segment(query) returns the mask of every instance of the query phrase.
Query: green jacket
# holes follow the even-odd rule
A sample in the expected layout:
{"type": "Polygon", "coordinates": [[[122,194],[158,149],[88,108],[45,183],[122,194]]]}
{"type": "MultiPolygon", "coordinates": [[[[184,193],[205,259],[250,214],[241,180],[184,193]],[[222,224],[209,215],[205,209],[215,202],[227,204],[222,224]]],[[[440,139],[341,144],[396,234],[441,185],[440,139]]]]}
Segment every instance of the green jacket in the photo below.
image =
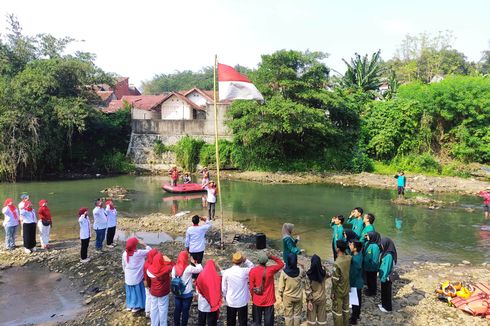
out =
{"type": "Polygon", "coordinates": [[[360,236],[360,242],[364,244],[366,241],[367,240],[363,237],[369,232],[374,232],[375,230],[374,226],[370,224],[371,225],[366,225],[363,229],[360,236]]]}
{"type": "Polygon", "coordinates": [[[332,287],[331,291],[335,296],[337,298],[343,298],[349,295],[350,287],[349,277],[351,261],[352,257],[347,255],[343,255],[338,257],[334,263],[332,275],[332,287]]]}
{"type": "Polygon", "coordinates": [[[348,219],[348,223],[352,224],[352,230],[360,239],[363,230],[364,228],[364,223],[362,217],[358,218],[350,218],[348,219]]]}
{"type": "Polygon", "coordinates": [[[331,225],[332,229],[332,239],[334,251],[337,247],[336,246],[336,241],[339,240],[346,240],[344,236],[344,230],[343,225],[337,225],[332,223],[331,225]]]}
{"type": "Polygon", "coordinates": [[[297,255],[301,253],[301,251],[296,245],[297,240],[292,238],[291,236],[286,236],[284,237],[283,238],[283,260],[286,265],[287,265],[287,258],[290,252],[296,255],[297,255]]]}
{"type": "Polygon", "coordinates": [[[373,272],[378,271],[379,267],[380,249],[378,245],[373,243],[371,243],[367,246],[363,259],[363,265],[364,271],[366,271],[373,272]]]}
{"type": "Polygon", "coordinates": [[[381,282],[385,282],[389,280],[389,276],[391,273],[393,269],[393,258],[391,253],[389,253],[385,256],[384,256],[381,262],[379,269],[379,278],[381,282]]]}
{"type": "Polygon", "coordinates": [[[363,271],[363,258],[361,253],[356,254],[358,255],[352,255],[352,259],[350,269],[349,277],[350,283],[350,287],[354,287],[362,289],[364,284],[363,279],[362,273],[363,271]]]}

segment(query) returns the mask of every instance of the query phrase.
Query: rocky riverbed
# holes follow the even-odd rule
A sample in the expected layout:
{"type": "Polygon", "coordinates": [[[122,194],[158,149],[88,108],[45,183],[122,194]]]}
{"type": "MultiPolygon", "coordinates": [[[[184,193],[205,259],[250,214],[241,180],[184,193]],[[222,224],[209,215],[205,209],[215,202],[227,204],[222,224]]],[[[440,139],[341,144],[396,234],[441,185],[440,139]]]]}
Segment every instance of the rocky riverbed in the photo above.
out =
{"type": "MultiPolygon", "coordinates": [[[[368,187],[384,189],[396,189],[396,180],[391,176],[363,172],[358,174],[320,173],[322,174],[304,173],[282,173],[247,171],[222,171],[222,178],[270,183],[292,183],[299,184],[326,183],[339,184],[343,186],[351,186],[368,187]]],[[[438,177],[419,175],[407,175],[407,193],[444,193],[475,194],[485,189],[490,186],[490,182],[479,180],[474,178],[444,177],[438,177]]]]}
{"type": "MultiPolygon", "coordinates": [[[[40,266],[59,273],[71,283],[79,292],[87,309],[85,313],[70,321],[61,323],[61,325],[148,325],[149,322],[142,313],[135,315],[125,310],[124,276],[121,267],[122,243],[114,249],[106,249],[102,252],[95,252],[92,241],[88,252],[92,260],[85,264],[79,263],[79,241],[75,240],[53,241],[53,249],[46,251],[38,251],[30,255],[25,254],[21,248],[9,252],[0,249],[0,268],[7,272],[13,266],[24,266],[31,269],[40,266]]],[[[472,265],[470,260],[459,265],[416,262],[398,267],[401,279],[393,284],[394,313],[384,314],[378,310],[377,305],[380,301],[379,295],[375,298],[364,298],[360,325],[488,325],[488,321],[470,316],[437,300],[434,290],[437,285],[445,280],[480,281],[490,282],[490,265],[472,265]]],[[[220,248],[220,228],[221,221],[217,219],[209,236],[205,259],[213,258],[223,268],[227,268],[231,265],[230,258],[232,253],[239,250],[245,253],[252,261],[256,261],[257,250],[255,250],[253,232],[237,222],[230,221],[224,224],[225,242],[224,250],[220,248]]],[[[120,217],[119,228],[133,231],[162,232],[181,236],[190,223],[190,215],[182,214],[178,217],[159,214],[153,214],[140,218],[120,217]]],[[[184,247],[181,241],[169,241],[155,246],[173,260],[184,247]]],[[[284,325],[281,315],[282,306],[277,303],[276,325],[284,325]]],[[[192,306],[190,325],[196,325],[197,309],[192,306]]],[[[220,325],[225,325],[225,308],[220,317],[220,325]]],[[[310,260],[306,257],[301,257],[300,261],[307,267],[310,260]]],[[[171,298],[169,312],[173,312],[173,302],[171,298]]],[[[171,315],[168,324],[173,325],[171,315]]],[[[332,324],[331,314],[328,324],[332,324]]],[[[19,284],[19,286],[28,286],[28,284],[19,284]]],[[[277,255],[281,254],[272,250],[277,255]]],[[[331,263],[325,262],[330,267],[331,263]]]]}

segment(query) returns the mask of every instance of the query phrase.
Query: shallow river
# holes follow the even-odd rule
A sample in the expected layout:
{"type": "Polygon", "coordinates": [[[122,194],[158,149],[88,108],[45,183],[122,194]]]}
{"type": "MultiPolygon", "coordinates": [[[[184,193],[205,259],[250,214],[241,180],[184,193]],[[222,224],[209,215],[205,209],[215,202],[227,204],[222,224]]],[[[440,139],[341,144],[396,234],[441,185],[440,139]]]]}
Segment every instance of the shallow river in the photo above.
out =
{"type": "MultiPolygon", "coordinates": [[[[457,201],[455,207],[432,210],[426,208],[394,205],[390,200],[396,196],[392,191],[331,185],[260,184],[251,182],[225,181],[221,183],[225,218],[239,220],[254,230],[266,233],[275,246],[280,246],[280,233],[282,222],[293,222],[296,226],[296,232],[301,233],[300,247],[305,248],[308,254],[318,253],[322,258],[331,258],[331,231],[328,226],[331,218],[335,213],[347,216],[353,207],[360,206],[376,215],[375,227],[377,231],[392,238],[397,244],[399,259],[403,261],[424,260],[449,261],[453,262],[467,260],[476,263],[490,260],[490,221],[484,222],[480,197],[447,195],[438,198],[457,201]],[[468,212],[464,208],[474,208],[475,212],[468,212]]],[[[122,176],[113,178],[69,181],[0,184],[0,198],[12,197],[17,200],[22,192],[29,193],[36,209],[39,199],[47,199],[53,215],[54,223],[52,234],[57,239],[78,237],[77,210],[82,207],[92,208],[94,200],[101,195],[100,190],[117,185],[136,191],[129,196],[132,200],[115,203],[122,214],[139,215],[156,212],[169,214],[182,211],[190,211],[205,214],[200,195],[176,196],[164,193],[160,187],[167,178],[122,176]]]]}

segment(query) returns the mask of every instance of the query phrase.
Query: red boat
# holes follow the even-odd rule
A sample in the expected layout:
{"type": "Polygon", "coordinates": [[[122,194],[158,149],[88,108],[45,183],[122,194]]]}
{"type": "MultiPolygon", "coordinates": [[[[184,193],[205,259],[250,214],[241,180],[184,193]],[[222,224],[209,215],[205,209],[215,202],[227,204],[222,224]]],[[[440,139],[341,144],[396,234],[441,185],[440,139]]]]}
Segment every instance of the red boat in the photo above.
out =
{"type": "Polygon", "coordinates": [[[206,190],[202,188],[201,184],[194,183],[191,183],[187,184],[178,184],[175,186],[169,185],[171,184],[166,184],[162,185],[162,189],[170,193],[189,193],[202,192],[206,192],[206,190]]]}

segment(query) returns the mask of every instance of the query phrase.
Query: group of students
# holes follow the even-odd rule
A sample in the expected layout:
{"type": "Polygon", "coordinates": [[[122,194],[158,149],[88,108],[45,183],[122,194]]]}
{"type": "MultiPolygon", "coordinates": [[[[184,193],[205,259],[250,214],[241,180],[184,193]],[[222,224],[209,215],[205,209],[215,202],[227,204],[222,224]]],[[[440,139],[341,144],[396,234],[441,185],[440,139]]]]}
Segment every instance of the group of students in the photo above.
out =
{"type": "Polygon", "coordinates": [[[40,200],[37,216],[27,193],[21,194],[21,200],[17,207],[14,204],[12,198],[8,198],[4,201],[4,205],[2,211],[4,218],[3,224],[5,231],[5,248],[12,251],[16,247],[15,242],[17,227],[21,224],[21,231],[23,239],[24,252],[31,253],[36,250],[36,226],[39,230],[41,247],[43,249],[49,249],[49,242],[52,223],[52,219],[47,200],[40,200]]]}
{"type": "MultiPolygon", "coordinates": [[[[105,238],[106,240],[106,246],[113,249],[116,245],[114,238],[116,231],[118,213],[111,198],[105,200],[105,201],[99,198],[95,202],[94,209],[92,210],[93,218],[93,230],[95,231],[96,237],[95,247],[97,251],[102,251],[105,238]]],[[[78,221],[80,229],[81,250],[80,251],[80,260],[83,264],[91,260],[88,255],[88,248],[92,234],[91,227],[92,223],[91,223],[87,208],[83,207],[79,209],[78,216],[78,221]]]]}
{"type": "MultiPolygon", "coordinates": [[[[349,293],[352,301],[359,304],[352,304],[352,314],[349,320],[349,324],[356,324],[360,316],[362,297],[362,289],[366,284],[365,296],[376,296],[377,290],[377,279],[379,278],[381,285],[381,302],[378,306],[382,312],[388,312],[392,310],[392,275],[394,266],[397,262],[397,252],[394,243],[390,238],[381,236],[374,228],[375,216],[371,213],[363,214],[363,208],[355,207],[346,222],[342,214],[332,217],[331,225],[333,233],[332,242],[335,264],[342,275],[349,275],[349,281],[346,286],[341,308],[333,309],[335,317],[349,318],[345,315],[345,307],[349,302],[349,293]],[[346,287],[350,285],[350,290],[346,287]]],[[[336,303],[340,305],[340,300],[336,303]]]]}

